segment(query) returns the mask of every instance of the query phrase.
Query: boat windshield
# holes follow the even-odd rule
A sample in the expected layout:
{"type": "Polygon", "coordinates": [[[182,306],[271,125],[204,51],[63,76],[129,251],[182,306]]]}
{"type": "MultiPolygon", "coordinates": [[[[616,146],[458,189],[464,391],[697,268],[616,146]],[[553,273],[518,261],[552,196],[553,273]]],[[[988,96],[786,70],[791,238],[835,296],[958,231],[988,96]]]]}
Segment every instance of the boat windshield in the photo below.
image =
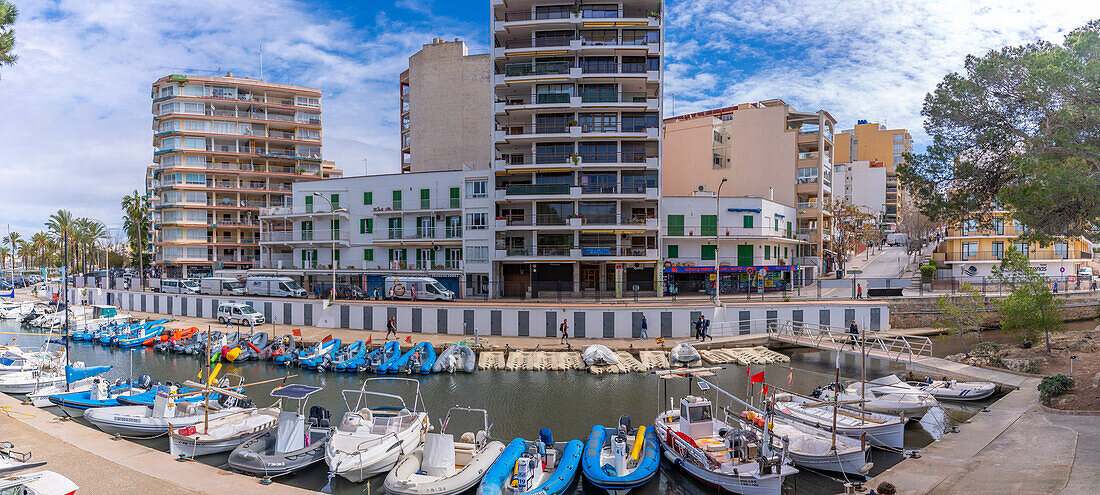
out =
{"type": "Polygon", "coordinates": [[[694,406],[689,408],[689,421],[692,422],[706,421],[711,419],[711,412],[709,406],[694,406]]]}

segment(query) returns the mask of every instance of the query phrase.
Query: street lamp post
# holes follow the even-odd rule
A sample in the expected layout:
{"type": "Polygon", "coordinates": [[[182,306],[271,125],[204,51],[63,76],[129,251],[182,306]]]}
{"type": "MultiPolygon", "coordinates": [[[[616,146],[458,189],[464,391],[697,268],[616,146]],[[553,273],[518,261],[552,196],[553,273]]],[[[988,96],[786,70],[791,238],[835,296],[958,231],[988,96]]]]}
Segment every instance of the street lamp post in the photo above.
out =
{"type": "Polygon", "coordinates": [[[718,219],[720,216],[720,193],[722,185],[727,182],[727,178],[723,177],[716,191],[715,198],[716,198],[715,223],[716,230],[715,235],[715,284],[714,303],[716,307],[721,306],[720,295],[720,236],[718,219]]]}
{"type": "Polygon", "coordinates": [[[331,248],[330,262],[332,269],[332,281],[331,296],[332,300],[336,300],[336,255],[335,257],[336,249],[337,231],[333,230],[333,227],[337,212],[342,212],[347,210],[334,208],[330,199],[318,192],[314,192],[313,196],[323,199],[329,204],[331,220],[330,223],[330,236],[332,241],[331,248]]]}

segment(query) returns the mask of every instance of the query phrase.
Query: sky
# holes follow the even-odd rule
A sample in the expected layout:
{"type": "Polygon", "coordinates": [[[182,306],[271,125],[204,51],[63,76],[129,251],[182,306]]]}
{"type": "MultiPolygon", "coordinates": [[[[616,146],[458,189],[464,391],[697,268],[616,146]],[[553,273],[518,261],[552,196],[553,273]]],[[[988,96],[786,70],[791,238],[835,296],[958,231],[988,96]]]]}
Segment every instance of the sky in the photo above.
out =
{"type": "MultiPolygon", "coordinates": [[[[62,208],[116,226],[121,224],[120,198],[136,189],[144,192],[145,167],[152,161],[151,82],[172,73],[259,77],[263,47],[263,80],[321,88],[323,95],[323,153],[348,175],[395,172],[399,169],[398,74],[407,67],[407,58],[434,37],[464,40],[475,54],[489,51],[489,0],[250,1],[192,0],[183,3],[154,0],[13,0],[21,12],[16,28],[18,64],[0,70],[0,235],[9,227],[27,236],[40,229],[50,213],[62,208]]],[[[1043,39],[1057,43],[1071,30],[1100,15],[1100,2],[984,0],[668,0],[666,18],[665,116],[779,97],[803,111],[828,110],[845,129],[861,118],[911,130],[918,152],[927,143],[920,114],[923,98],[947,73],[960,70],[967,55],[1043,39]]]]}

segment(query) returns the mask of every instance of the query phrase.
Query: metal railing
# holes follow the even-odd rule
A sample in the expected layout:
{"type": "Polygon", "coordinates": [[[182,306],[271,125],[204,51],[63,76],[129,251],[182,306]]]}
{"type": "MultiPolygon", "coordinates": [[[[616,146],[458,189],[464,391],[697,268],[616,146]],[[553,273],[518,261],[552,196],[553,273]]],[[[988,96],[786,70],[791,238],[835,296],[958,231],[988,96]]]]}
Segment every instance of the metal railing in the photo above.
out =
{"type": "Polygon", "coordinates": [[[634,151],[610,152],[605,153],[595,152],[583,152],[575,155],[569,152],[563,153],[537,153],[533,155],[523,154],[510,154],[498,159],[504,160],[507,165],[554,164],[572,165],[574,155],[578,158],[578,165],[582,166],[586,165],[616,163],[644,164],[649,157],[656,158],[655,153],[651,155],[648,151],[634,151]]]}
{"type": "Polygon", "coordinates": [[[805,322],[791,321],[781,322],[775,321],[767,325],[769,338],[799,345],[837,352],[858,351],[862,348],[866,349],[868,356],[912,364],[913,358],[932,357],[932,341],[929,337],[904,335],[887,332],[862,332],[858,334],[848,333],[847,329],[805,322]]]}
{"type": "Polygon", "coordinates": [[[532,62],[530,63],[514,63],[505,65],[503,74],[508,77],[517,76],[544,75],[557,75],[569,73],[570,65],[568,62],[532,62]]]}
{"type": "MultiPolygon", "coordinates": [[[[1023,252],[1029,259],[1042,260],[1092,259],[1092,253],[1087,251],[1043,249],[1030,249],[1023,252]]],[[[965,251],[937,252],[936,255],[943,255],[943,261],[953,262],[968,261],[997,261],[1002,259],[1004,255],[1004,250],[998,251],[965,251]]],[[[1006,243],[1005,249],[1012,246],[1006,243]]]]}

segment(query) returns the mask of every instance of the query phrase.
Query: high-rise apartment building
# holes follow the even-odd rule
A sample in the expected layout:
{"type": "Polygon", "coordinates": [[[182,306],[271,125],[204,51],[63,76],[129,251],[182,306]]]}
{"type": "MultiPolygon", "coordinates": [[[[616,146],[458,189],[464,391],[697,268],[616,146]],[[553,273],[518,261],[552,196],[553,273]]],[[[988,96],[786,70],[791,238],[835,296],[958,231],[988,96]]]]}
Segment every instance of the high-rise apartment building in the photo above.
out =
{"type": "Polygon", "coordinates": [[[797,209],[796,219],[784,218],[782,224],[794,220],[796,239],[803,242],[797,247],[795,256],[788,256],[788,262],[812,270],[811,277],[835,268],[837,257],[833,251],[833,216],[829,206],[833,196],[833,133],[836,120],[826,111],[800,112],[781,100],[767,100],[669,118],[665,122],[661,192],[663,197],[689,197],[701,191],[716,192],[724,177],[729,181],[721,187],[722,197],[758,197],[797,209]]]}
{"type": "Polygon", "coordinates": [[[151,201],[154,264],[170,276],[206,275],[219,268],[248,269],[258,262],[259,208],[289,205],[292,183],[341,176],[331,162],[322,162],[321,131],[321,92],[314,89],[228,75],[221,77],[201,77],[175,74],[160,78],[152,84],[153,142],[153,164],[147,168],[147,194],[151,201]]]}
{"type": "Polygon", "coordinates": [[[904,163],[904,153],[912,152],[912,137],[906,129],[889,129],[884,125],[860,120],[853,128],[837,133],[835,137],[836,149],[836,164],[860,161],[872,161],[886,164],[886,200],[883,219],[884,228],[890,229],[898,224],[898,207],[902,192],[899,187],[897,175],[897,165],[904,163]]]}
{"type": "Polygon", "coordinates": [[[654,291],[659,277],[658,208],[661,149],[663,6],[661,0],[625,0],[592,5],[548,0],[492,2],[493,178],[494,220],[492,224],[494,290],[498,296],[519,296],[544,290],[592,292],[654,291]]]}
{"type": "Polygon", "coordinates": [[[834,184],[837,198],[855,206],[865,213],[872,216],[876,221],[880,220],[885,212],[886,198],[887,167],[884,162],[860,160],[847,163],[839,163],[834,166],[834,184]]]}
{"type": "Polygon", "coordinates": [[[490,54],[469,55],[467,45],[460,40],[446,41],[436,38],[408,59],[409,68],[400,74],[401,168],[402,172],[418,172],[460,170],[484,170],[489,168],[491,149],[488,143],[491,130],[491,108],[488,102],[490,91],[490,54]]]}

